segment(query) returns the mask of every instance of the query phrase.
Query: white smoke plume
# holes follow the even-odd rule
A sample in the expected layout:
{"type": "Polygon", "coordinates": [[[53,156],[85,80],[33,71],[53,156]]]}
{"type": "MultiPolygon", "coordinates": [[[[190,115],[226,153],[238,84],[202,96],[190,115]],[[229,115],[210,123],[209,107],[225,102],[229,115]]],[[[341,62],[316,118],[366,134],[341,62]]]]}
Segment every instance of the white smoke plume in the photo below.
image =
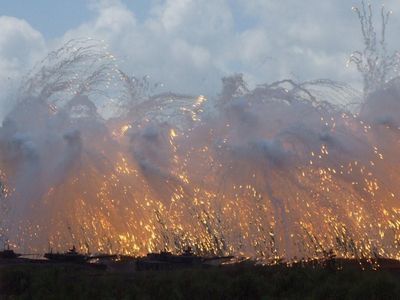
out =
{"type": "Polygon", "coordinates": [[[383,257],[400,258],[398,240],[400,235],[399,178],[400,123],[399,116],[400,86],[397,78],[381,84],[362,101],[354,103],[358,93],[348,85],[327,80],[320,80],[298,83],[292,80],[283,80],[250,89],[240,73],[223,79],[223,87],[219,97],[213,99],[176,93],[157,93],[157,84],[151,84],[148,78],[132,78],[119,68],[114,57],[101,42],[87,39],[71,41],[39,63],[21,84],[15,106],[4,120],[0,130],[0,178],[2,182],[0,237],[21,251],[44,252],[49,245],[57,251],[74,244],[82,251],[138,254],[165,249],[176,252],[189,245],[198,253],[231,254],[256,258],[268,263],[286,259],[325,257],[331,251],[342,257],[383,257]]]}

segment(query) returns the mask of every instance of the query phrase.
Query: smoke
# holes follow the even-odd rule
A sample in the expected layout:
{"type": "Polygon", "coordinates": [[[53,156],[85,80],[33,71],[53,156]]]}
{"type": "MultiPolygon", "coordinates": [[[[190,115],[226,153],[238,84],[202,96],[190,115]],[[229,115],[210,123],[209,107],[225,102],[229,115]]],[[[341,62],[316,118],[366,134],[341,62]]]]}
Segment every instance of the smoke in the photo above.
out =
{"type": "Polygon", "coordinates": [[[400,103],[400,81],[395,78],[368,92],[363,100],[352,87],[325,79],[301,83],[283,80],[249,89],[240,73],[223,79],[221,94],[216,99],[173,93],[157,93],[157,84],[150,83],[147,77],[133,78],[124,73],[102,43],[90,40],[72,40],[38,64],[20,85],[15,105],[0,127],[0,175],[2,196],[0,202],[0,237],[22,251],[44,252],[49,245],[57,251],[74,244],[82,251],[140,254],[165,249],[176,252],[189,245],[198,253],[230,254],[253,257],[268,262],[325,256],[331,251],[341,257],[400,257],[398,242],[400,235],[399,179],[400,103]]]}

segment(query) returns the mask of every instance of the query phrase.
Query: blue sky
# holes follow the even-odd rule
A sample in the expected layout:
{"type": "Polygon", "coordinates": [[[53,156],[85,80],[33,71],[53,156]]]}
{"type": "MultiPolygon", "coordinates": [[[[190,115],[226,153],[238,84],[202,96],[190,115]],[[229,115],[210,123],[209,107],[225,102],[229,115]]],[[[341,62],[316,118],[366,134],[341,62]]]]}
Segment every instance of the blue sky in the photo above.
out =
{"type": "MultiPolygon", "coordinates": [[[[0,1],[0,79],[9,78],[16,80],[49,51],[60,46],[69,39],[81,37],[92,37],[104,40],[129,74],[149,75],[156,81],[163,82],[169,90],[206,94],[217,94],[220,87],[220,78],[235,73],[243,73],[247,81],[253,85],[290,77],[301,81],[324,77],[359,85],[360,79],[354,68],[346,68],[346,61],[351,52],[362,47],[357,18],[351,10],[352,5],[357,5],[361,1],[337,0],[281,0],[210,0],[71,0],[65,1],[33,0],[0,1]]],[[[394,11],[389,32],[389,38],[393,48],[400,48],[398,36],[400,32],[400,1],[388,0],[385,4],[394,11]]],[[[382,2],[376,0],[371,2],[378,11],[382,2]]]]}
{"type": "Polygon", "coordinates": [[[25,1],[27,0],[14,0],[12,1],[2,1],[0,5],[0,12],[2,15],[13,16],[27,21],[30,25],[38,30],[47,38],[54,38],[61,35],[66,31],[71,28],[78,26],[86,20],[93,16],[93,13],[89,9],[86,1],[78,0],[59,1],[45,0],[25,1]]]}
{"type": "MultiPolygon", "coordinates": [[[[66,1],[38,0],[33,1],[19,0],[5,1],[1,5],[0,13],[4,15],[17,17],[25,20],[44,35],[45,38],[55,38],[62,35],[66,31],[71,28],[76,27],[93,17],[96,14],[89,8],[93,1],[85,0],[70,0],[66,1]]],[[[122,3],[135,14],[138,19],[142,21],[146,19],[153,5],[157,1],[147,0],[123,0],[122,3]]],[[[239,5],[235,5],[235,1],[231,1],[232,10],[235,15],[235,25],[238,30],[243,30],[251,27],[258,23],[256,19],[241,13],[241,9],[239,5]]]]}
{"type": "MultiPolygon", "coordinates": [[[[94,16],[93,11],[89,8],[92,1],[84,0],[69,0],[65,1],[59,0],[36,0],[32,1],[20,0],[15,0],[11,1],[2,1],[0,5],[0,14],[20,18],[25,20],[35,28],[41,32],[47,38],[55,38],[62,35],[67,30],[78,26],[94,16]]],[[[133,11],[138,18],[144,19],[150,10],[153,1],[149,0],[122,1],[127,7],[133,11]]]]}

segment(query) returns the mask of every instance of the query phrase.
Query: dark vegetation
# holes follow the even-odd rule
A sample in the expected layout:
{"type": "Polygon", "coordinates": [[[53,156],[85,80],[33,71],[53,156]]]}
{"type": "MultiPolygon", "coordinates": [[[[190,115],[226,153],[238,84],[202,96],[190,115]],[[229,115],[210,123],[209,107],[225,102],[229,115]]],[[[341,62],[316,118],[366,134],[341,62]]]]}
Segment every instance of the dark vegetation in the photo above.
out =
{"type": "Polygon", "coordinates": [[[346,268],[340,271],[330,269],[306,267],[275,267],[233,266],[205,269],[193,269],[162,271],[147,271],[132,273],[116,273],[73,265],[8,265],[0,266],[0,299],[209,299],[362,299],[400,299],[400,274],[396,272],[367,270],[363,271],[358,268],[346,268]]]}

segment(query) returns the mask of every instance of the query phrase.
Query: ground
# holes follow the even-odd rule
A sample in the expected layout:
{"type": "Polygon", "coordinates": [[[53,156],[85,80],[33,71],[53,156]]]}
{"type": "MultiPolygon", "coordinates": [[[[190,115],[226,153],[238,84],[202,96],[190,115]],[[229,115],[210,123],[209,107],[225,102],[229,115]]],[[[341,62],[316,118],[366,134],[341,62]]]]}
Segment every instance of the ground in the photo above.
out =
{"type": "Polygon", "coordinates": [[[190,269],[165,271],[111,272],[99,269],[70,264],[53,264],[49,265],[33,264],[5,265],[0,266],[0,299],[208,299],[325,299],[400,299],[400,273],[395,270],[362,270],[358,268],[350,267],[339,270],[332,268],[310,267],[285,267],[281,266],[269,267],[246,265],[200,269],[190,269]]]}

